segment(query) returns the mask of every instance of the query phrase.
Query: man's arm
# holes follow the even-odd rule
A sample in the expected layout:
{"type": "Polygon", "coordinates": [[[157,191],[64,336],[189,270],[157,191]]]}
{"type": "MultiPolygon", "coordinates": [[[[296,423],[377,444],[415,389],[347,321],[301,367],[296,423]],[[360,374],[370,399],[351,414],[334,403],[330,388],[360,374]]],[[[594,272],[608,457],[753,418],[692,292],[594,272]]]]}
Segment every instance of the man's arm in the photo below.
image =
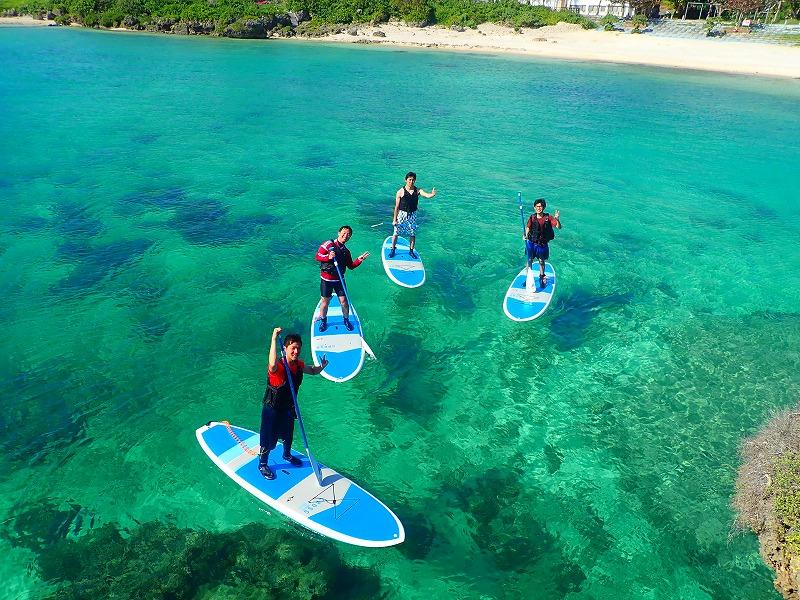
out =
{"type": "Polygon", "coordinates": [[[335,255],[334,251],[328,246],[329,242],[325,242],[321,244],[315,257],[318,262],[328,262],[332,261],[335,255]]]}
{"type": "Polygon", "coordinates": [[[424,197],[428,198],[432,198],[436,196],[436,188],[434,187],[430,193],[427,192],[420,188],[419,189],[419,193],[424,197]]]}
{"type": "Polygon", "coordinates": [[[346,267],[352,270],[359,266],[369,255],[369,252],[365,252],[360,255],[357,259],[353,260],[349,250],[348,251],[349,264],[346,267]]]}
{"type": "Polygon", "coordinates": [[[400,203],[402,196],[403,188],[400,188],[396,194],[395,201],[395,205],[393,213],[392,225],[397,225],[397,216],[399,209],[400,203]]]}
{"type": "Polygon", "coordinates": [[[555,220],[555,224],[557,229],[561,229],[562,225],[559,219],[560,214],[560,210],[556,210],[553,216],[551,217],[555,220]]]}
{"type": "Polygon", "coordinates": [[[531,222],[531,218],[530,216],[528,220],[527,220],[524,232],[523,239],[527,241],[530,232],[531,222]]]}
{"type": "Polygon", "coordinates": [[[303,372],[307,374],[316,375],[322,372],[329,363],[329,362],[324,354],[322,360],[319,366],[310,366],[304,363],[303,372]]]}
{"type": "Polygon", "coordinates": [[[277,337],[282,330],[280,327],[276,327],[273,331],[272,337],[270,345],[268,364],[268,368],[269,372],[273,374],[277,372],[277,360],[276,343],[277,337]]]}

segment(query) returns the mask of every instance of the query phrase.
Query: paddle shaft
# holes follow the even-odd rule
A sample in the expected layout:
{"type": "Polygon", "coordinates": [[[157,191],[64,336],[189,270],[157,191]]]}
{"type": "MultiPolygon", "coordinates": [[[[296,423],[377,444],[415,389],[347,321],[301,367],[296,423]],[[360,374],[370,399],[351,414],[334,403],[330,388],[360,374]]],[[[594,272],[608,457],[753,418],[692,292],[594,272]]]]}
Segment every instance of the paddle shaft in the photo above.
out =
{"type": "MultiPolygon", "coordinates": [[[[334,257],[334,264],[345,295],[346,300],[350,309],[353,310],[353,306],[348,294],[346,284],[343,276],[338,264],[338,261],[334,257]]],[[[373,358],[375,358],[375,356],[371,349],[366,342],[363,335],[363,332],[359,323],[358,332],[361,338],[363,347],[368,354],[373,358]]]]}
{"type": "Polygon", "coordinates": [[[302,419],[296,392],[294,386],[288,361],[283,343],[282,337],[278,335],[278,341],[280,348],[283,363],[287,380],[289,385],[293,400],[298,422],[300,429],[306,452],[320,486],[323,486],[321,473],[318,465],[310,452],[309,445],[302,419]]]}

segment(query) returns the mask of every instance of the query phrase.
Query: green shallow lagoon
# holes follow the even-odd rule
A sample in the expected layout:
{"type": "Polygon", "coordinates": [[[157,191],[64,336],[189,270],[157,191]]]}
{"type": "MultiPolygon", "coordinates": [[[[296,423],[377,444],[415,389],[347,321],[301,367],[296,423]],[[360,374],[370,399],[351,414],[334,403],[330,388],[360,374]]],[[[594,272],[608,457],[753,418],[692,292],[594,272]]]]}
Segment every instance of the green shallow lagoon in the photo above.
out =
{"type": "Polygon", "coordinates": [[[738,445],[778,410],[800,398],[800,205],[797,201],[800,82],[484,55],[282,42],[249,42],[117,34],[60,29],[0,29],[0,224],[0,320],[4,332],[0,355],[0,575],[8,598],[44,598],[61,588],[80,598],[107,575],[113,597],[161,597],[170,586],[196,598],[309,597],[373,598],[778,599],[752,534],[729,537],[738,445]],[[345,385],[307,377],[300,398],[315,455],[358,481],[395,510],[408,529],[404,545],[382,551],[325,542],[275,514],[225,477],[200,450],[193,431],[211,419],[258,428],[269,333],[276,324],[306,335],[319,290],[314,252],[344,222],[353,225],[352,251],[373,254],[348,280],[376,360],[345,385]],[[513,323],[502,313],[503,294],[522,263],[517,190],[529,201],[543,194],[565,223],[550,252],[559,276],[557,296],[547,315],[532,324],[513,323]],[[407,291],[388,282],[380,263],[380,245],[389,229],[369,226],[390,219],[394,192],[410,168],[437,197],[422,204],[419,246],[429,273],[425,287],[407,291]]]}

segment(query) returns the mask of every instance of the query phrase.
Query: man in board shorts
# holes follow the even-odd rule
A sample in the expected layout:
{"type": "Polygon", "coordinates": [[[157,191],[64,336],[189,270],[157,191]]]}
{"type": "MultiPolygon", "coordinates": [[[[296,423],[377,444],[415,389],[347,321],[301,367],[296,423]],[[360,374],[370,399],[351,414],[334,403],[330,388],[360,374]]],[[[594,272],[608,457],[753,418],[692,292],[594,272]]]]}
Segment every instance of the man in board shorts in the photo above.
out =
{"type": "Polygon", "coordinates": [[[334,261],[335,259],[344,278],[346,269],[355,269],[369,256],[369,252],[365,252],[353,261],[350,251],[345,245],[352,235],[352,229],[348,224],[339,228],[337,238],[321,243],[315,258],[320,263],[321,291],[320,324],[319,331],[324,332],[327,328],[327,311],[332,294],[336,293],[342,307],[342,313],[345,327],[351,332],[354,328],[349,319],[349,306],[345,295],[344,282],[340,280],[334,261]]]}
{"type": "Polygon", "coordinates": [[[396,194],[393,221],[394,230],[389,258],[394,258],[398,235],[402,233],[409,236],[410,248],[409,253],[412,258],[418,258],[414,250],[417,226],[416,215],[420,195],[427,198],[433,198],[436,194],[435,186],[430,193],[415,186],[416,174],[410,171],[405,178],[405,185],[398,190],[396,194]]]}
{"type": "Polygon", "coordinates": [[[538,260],[540,268],[539,282],[542,288],[546,287],[547,279],[545,272],[545,262],[549,257],[549,242],[555,237],[554,228],[561,229],[561,224],[559,219],[560,211],[556,210],[553,216],[543,212],[547,202],[542,198],[534,200],[534,214],[530,215],[526,225],[524,238],[526,242],[526,247],[528,263],[528,269],[531,269],[533,260],[538,260]]]}
{"type": "MultiPolygon", "coordinates": [[[[291,454],[291,446],[293,439],[294,421],[297,417],[291,390],[288,381],[284,363],[276,352],[276,340],[281,331],[281,327],[276,327],[273,331],[269,353],[268,366],[268,382],[263,401],[260,432],[259,470],[266,479],[271,480],[275,479],[275,473],[268,465],[269,452],[276,447],[278,438],[283,440],[283,460],[295,467],[302,466],[302,461],[291,454]]],[[[318,375],[328,365],[327,359],[323,356],[320,366],[311,368],[298,358],[302,345],[301,337],[296,334],[288,334],[284,340],[284,349],[291,374],[295,394],[298,393],[304,374],[318,375]]]]}

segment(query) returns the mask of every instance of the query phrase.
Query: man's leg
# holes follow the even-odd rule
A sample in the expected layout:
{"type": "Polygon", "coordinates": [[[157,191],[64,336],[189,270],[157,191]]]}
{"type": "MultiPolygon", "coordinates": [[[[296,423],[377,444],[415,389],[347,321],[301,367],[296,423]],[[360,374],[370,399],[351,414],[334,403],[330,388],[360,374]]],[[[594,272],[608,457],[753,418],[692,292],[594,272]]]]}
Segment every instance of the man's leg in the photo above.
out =
{"type": "Polygon", "coordinates": [[[275,478],[275,475],[268,465],[268,458],[271,450],[272,434],[274,423],[274,410],[268,404],[264,403],[262,410],[260,432],[259,470],[265,478],[271,480],[275,478]]]}
{"type": "Polygon", "coordinates": [[[321,319],[326,319],[329,305],[330,301],[330,297],[325,297],[321,297],[320,316],[321,319]]]}
{"type": "Polygon", "coordinates": [[[285,433],[283,439],[283,451],[282,458],[287,461],[293,466],[298,467],[302,466],[302,461],[291,454],[291,449],[293,440],[294,420],[294,416],[290,413],[286,416],[287,420],[285,427],[285,433]]]}
{"type": "Polygon", "coordinates": [[[340,294],[339,299],[342,309],[342,313],[345,326],[348,330],[352,330],[353,328],[352,324],[350,324],[349,319],[349,305],[346,296],[340,294]]]}
{"type": "Polygon", "coordinates": [[[395,250],[398,237],[398,232],[396,227],[395,227],[393,236],[392,237],[392,243],[389,257],[391,258],[394,257],[395,250]]]}
{"type": "Polygon", "coordinates": [[[410,246],[409,250],[409,254],[414,258],[416,258],[415,251],[414,253],[416,235],[412,233],[409,239],[409,246],[410,246]]]}

